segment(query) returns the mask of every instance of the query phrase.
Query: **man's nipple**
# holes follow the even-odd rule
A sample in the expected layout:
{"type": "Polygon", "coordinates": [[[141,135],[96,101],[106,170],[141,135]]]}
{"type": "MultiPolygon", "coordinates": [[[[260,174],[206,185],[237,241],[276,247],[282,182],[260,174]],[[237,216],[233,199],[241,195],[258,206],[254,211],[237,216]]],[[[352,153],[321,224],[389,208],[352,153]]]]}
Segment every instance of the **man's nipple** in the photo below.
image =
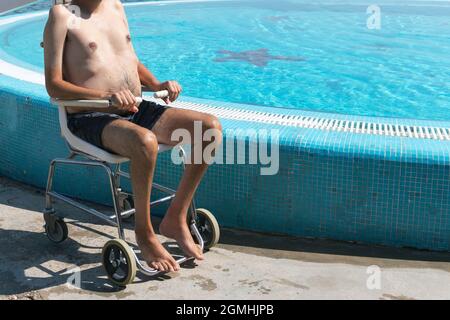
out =
{"type": "Polygon", "coordinates": [[[89,48],[93,49],[91,50],[96,50],[98,46],[97,46],[96,42],[90,42],[88,46],[89,46],[89,48]]]}

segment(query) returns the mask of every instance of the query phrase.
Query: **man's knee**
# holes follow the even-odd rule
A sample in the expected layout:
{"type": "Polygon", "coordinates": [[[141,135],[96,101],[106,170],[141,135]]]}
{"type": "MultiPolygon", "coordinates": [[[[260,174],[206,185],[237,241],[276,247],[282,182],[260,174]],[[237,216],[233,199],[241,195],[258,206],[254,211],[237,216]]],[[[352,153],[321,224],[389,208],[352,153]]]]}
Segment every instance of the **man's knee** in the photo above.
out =
{"type": "Polygon", "coordinates": [[[217,130],[221,132],[222,131],[222,127],[220,122],[218,118],[216,116],[212,115],[207,115],[204,122],[205,129],[212,129],[217,130]]]}
{"type": "Polygon", "coordinates": [[[221,140],[222,137],[222,126],[219,120],[216,116],[212,115],[207,115],[204,120],[203,123],[204,130],[214,130],[214,136],[221,140]]]}
{"type": "Polygon", "coordinates": [[[212,148],[211,151],[212,151],[211,156],[214,156],[215,150],[222,142],[223,137],[222,134],[222,128],[221,124],[219,120],[216,116],[212,115],[206,115],[205,119],[203,124],[204,134],[203,148],[212,148]]]}
{"type": "Polygon", "coordinates": [[[132,147],[133,151],[133,157],[138,158],[142,158],[145,160],[153,160],[157,157],[158,149],[158,142],[156,137],[151,131],[147,130],[141,130],[135,133],[135,142],[132,147]]]}

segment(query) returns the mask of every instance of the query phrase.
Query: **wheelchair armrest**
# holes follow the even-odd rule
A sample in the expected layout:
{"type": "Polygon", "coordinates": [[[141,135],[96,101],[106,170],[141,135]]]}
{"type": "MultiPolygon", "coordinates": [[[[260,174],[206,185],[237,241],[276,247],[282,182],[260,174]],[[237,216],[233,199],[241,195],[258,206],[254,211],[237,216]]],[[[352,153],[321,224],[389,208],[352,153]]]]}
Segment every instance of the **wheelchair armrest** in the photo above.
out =
{"type": "MultiPolygon", "coordinates": [[[[110,101],[108,100],[69,100],[57,99],[51,98],[52,103],[56,104],[62,107],[77,107],[98,108],[106,108],[110,106],[110,101]]],[[[168,92],[167,90],[163,90],[163,91],[154,92],[153,97],[156,98],[163,98],[168,96],[168,92]]],[[[139,105],[142,101],[142,98],[140,97],[135,97],[139,105]]]]}
{"type": "Polygon", "coordinates": [[[110,103],[108,100],[67,100],[57,99],[51,98],[52,103],[56,104],[61,107],[78,107],[97,108],[105,108],[109,107],[110,103]]]}

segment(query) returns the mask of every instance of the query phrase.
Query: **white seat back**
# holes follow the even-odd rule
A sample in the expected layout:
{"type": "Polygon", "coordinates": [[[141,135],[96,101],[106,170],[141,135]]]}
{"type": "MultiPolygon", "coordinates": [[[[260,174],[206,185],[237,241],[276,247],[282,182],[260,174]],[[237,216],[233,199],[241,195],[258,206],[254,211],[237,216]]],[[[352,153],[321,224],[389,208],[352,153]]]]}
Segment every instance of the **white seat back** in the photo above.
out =
{"type": "Polygon", "coordinates": [[[58,106],[59,118],[61,133],[69,145],[71,149],[82,152],[95,158],[101,161],[105,161],[111,163],[120,163],[125,162],[130,159],[110,153],[104,150],[81,139],[73,134],[69,129],[67,125],[67,115],[66,108],[63,101],[53,100],[58,106]]]}

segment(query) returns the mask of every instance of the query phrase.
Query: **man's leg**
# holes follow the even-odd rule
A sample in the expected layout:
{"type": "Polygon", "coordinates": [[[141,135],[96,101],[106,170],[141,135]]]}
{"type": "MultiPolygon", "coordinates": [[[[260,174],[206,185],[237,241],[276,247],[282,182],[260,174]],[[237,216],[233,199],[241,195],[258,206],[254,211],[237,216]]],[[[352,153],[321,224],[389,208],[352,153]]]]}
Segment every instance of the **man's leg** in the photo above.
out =
{"type": "MultiPolygon", "coordinates": [[[[187,164],[184,174],[180,182],[175,196],[160,226],[160,233],[166,236],[175,239],[187,255],[195,257],[197,259],[203,259],[203,255],[201,251],[194,241],[186,222],[188,209],[198,186],[208,166],[204,161],[203,156],[200,163],[194,163],[193,152],[191,154],[191,164],[187,164]]],[[[201,121],[203,134],[207,129],[214,129],[218,131],[217,140],[212,142],[217,146],[220,144],[222,139],[221,126],[217,118],[211,115],[194,111],[173,108],[167,110],[158,121],[152,130],[160,143],[171,145],[175,145],[179,141],[171,141],[172,132],[180,128],[188,130],[191,135],[191,140],[194,140],[194,121],[201,121]]],[[[199,145],[202,149],[202,156],[204,148],[211,142],[198,141],[199,145]]]]}
{"type": "Polygon", "coordinates": [[[141,250],[143,257],[150,266],[161,271],[171,271],[178,270],[179,266],[172,257],[160,243],[155,234],[151,223],[149,202],[151,189],[158,151],[158,143],[154,134],[150,131],[137,125],[125,120],[114,120],[105,127],[102,133],[102,142],[105,147],[117,153],[130,159],[130,171],[132,187],[134,195],[136,212],[135,217],[136,222],[135,225],[136,238],[138,245],[141,250]]]}

